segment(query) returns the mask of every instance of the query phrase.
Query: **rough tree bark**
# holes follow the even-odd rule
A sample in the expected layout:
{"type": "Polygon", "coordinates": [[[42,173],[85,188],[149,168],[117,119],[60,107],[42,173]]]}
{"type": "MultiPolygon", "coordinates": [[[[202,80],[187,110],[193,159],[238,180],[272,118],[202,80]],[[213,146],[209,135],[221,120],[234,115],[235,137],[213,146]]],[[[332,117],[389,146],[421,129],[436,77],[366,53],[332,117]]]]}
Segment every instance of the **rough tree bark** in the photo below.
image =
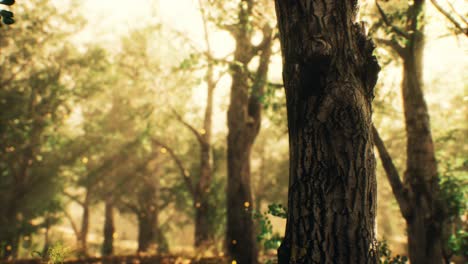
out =
{"type": "Polygon", "coordinates": [[[388,42],[390,47],[399,55],[403,62],[403,71],[402,92],[407,141],[407,152],[406,169],[404,177],[403,183],[376,129],[373,132],[379,154],[401,212],[407,224],[409,261],[414,264],[441,264],[443,260],[442,250],[444,246],[442,231],[445,217],[444,208],[439,199],[438,171],[430,125],[429,114],[423,91],[423,60],[425,35],[424,28],[425,0],[416,0],[408,7],[406,29],[402,29],[390,24],[386,18],[386,15],[377,3],[377,6],[384,20],[391,29],[406,40],[403,47],[397,41],[388,42]]]}
{"type": "Polygon", "coordinates": [[[290,151],[290,167],[288,203],[288,215],[285,237],[278,251],[278,259],[280,264],[301,263],[378,263],[378,255],[376,251],[374,229],[376,209],[376,189],[375,166],[371,129],[373,124],[371,120],[373,92],[380,67],[372,54],[374,47],[372,41],[368,39],[362,24],[355,23],[356,15],[358,10],[357,1],[336,1],[328,0],[320,1],[302,0],[290,1],[276,0],[276,10],[280,32],[283,57],[283,74],[287,103],[290,151]]]}
{"type": "Polygon", "coordinates": [[[105,256],[109,256],[113,254],[113,246],[115,229],[114,220],[114,206],[113,202],[112,197],[106,197],[105,202],[105,216],[103,232],[104,234],[104,241],[102,247],[102,255],[105,256]]]}
{"type": "Polygon", "coordinates": [[[243,0],[239,13],[239,23],[231,33],[237,42],[234,54],[234,62],[230,67],[232,82],[230,96],[230,102],[227,115],[228,130],[227,145],[228,180],[227,189],[227,222],[226,245],[229,256],[238,263],[243,264],[257,263],[258,251],[256,243],[253,220],[251,215],[252,209],[252,199],[250,177],[250,156],[252,146],[260,130],[262,105],[260,99],[264,92],[271,54],[272,30],[267,24],[263,30],[263,40],[257,47],[251,43],[252,32],[249,27],[254,1],[248,0],[243,0]],[[251,77],[248,68],[249,62],[259,53],[259,65],[251,77]]]}

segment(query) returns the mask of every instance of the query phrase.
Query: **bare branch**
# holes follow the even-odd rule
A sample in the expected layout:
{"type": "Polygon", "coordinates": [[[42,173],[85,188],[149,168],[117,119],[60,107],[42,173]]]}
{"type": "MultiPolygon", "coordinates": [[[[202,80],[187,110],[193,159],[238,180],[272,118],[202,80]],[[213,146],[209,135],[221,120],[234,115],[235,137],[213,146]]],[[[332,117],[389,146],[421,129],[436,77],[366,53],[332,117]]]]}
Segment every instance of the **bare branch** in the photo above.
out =
{"type": "Polygon", "coordinates": [[[77,196],[71,194],[65,191],[62,191],[62,192],[65,196],[69,198],[73,201],[77,203],[81,206],[83,207],[85,206],[84,202],[80,200],[77,196]]]}
{"type": "Polygon", "coordinates": [[[279,83],[267,82],[268,86],[269,86],[273,87],[277,89],[281,89],[285,86],[284,85],[283,83],[279,83]]]}
{"type": "Polygon", "coordinates": [[[392,24],[378,2],[378,0],[375,1],[378,10],[385,24],[391,28],[393,32],[407,39],[409,39],[410,38],[407,32],[406,32],[402,29],[392,24]]]}
{"type": "Polygon", "coordinates": [[[393,192],[396,199],[399,205],[401,211],[403,215],[406,219],[409,217],[411,212],[408,195],[408,191],[402,182],[397,169],[393,162],[391,157],[388,152],[375,126],[372,126],[372,134],[374,139],[374,143],[379,153],[380,158],[393,192]]]}
{"type": "Polygon", "coordinates": [[[178,121],[189,129],[196,137],[200,144],[205,144],[205,141],[203,137],[199,131],[194,127],[183,119],[181,115],[179,115],[175,109],[171,108],[172,111],[178,121]]]}
{"type": "Polygon", "coordinates": [[[272,39],[273,29],[267,24],[263,25],[262,34],[263,35],[262,40],[258,45],[254,46],[253,47],[252,52],[252,56],[253,56],[257,55],[260,51],[264,50],[268,47],[267,46],[271,45],[272,39]]]}
{"type": "Polygon", "coordinates": [[[463,22],[464,23],[467,25],[468,25],[468,20],[462,15],[458,12],[457,12],[455,8],[450,1],[446,0],[447,2],[447,3],[454,14],[458,16],[456,17],[459,17],[463,22]]]}
{"type": "MultiPolygon", "coordinates": [[[[431,0],[432,3],[440,13],[442,13],[454,26],[464,34],[467,36],[468,36],[468,25],[467,27],[463,27],[458,21],[435,0],[431,0]]],[[[465,20],[464,22],[466,23],[465,20]]]]}
{"type": "Polygon", "coordinates": [[[128,202],[120,200],[119,202],[130,210],[134,213],[138,215],[140,212],[140,211],[138,207],[128,202]]]}
{"type": "Polygon", "coordinates": [[[184,181],[189,191],[193,198],[194,200],[196,196],[193,184],[190,177],[188,170],[185,169],[181,160],[174,151],[174,150],[167,145],[160,141],[156,139],[153,139],[153,144],[157,146],[163,147],[171,156],[175,162],[180,171],[184,181]]]}
{"type": "Polygon", "coordinates": [[[79,238],[81,234],[81,233],[77,226],[72,217],[67,210],[63,210],[65,216],[69,221],[76,237],[77,238],[79,238]]]}
{"type": "Polygon", "coordinates": [[[207,55],[207,59],[210,60],[212,52],[210,43],[209,38],[208,24],[208,20],[205,9],[204,8],[201,2],[201,0],[198,0],[199,7],[203,24],[204,34],[204,38],[207,49],[206,53],[207,55]]]}
{"type": "Polygon", "coordinates": [[[378,38],[374,38],[375,42],[378,44],[384,45],[393,49],[401,58],[405,58],[407,53],[404,47],[403,47],[397,42],[393,40],[384,39],[378,38]]]}

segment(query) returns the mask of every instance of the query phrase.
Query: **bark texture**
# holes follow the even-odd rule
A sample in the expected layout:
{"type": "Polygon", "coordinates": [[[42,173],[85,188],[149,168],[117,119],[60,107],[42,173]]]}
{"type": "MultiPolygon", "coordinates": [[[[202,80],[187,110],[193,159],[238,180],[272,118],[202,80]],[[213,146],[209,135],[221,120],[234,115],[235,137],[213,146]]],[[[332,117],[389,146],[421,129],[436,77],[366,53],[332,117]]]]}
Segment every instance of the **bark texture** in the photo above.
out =
{"type": "MultiPolygon", "coordinates": [[[[389,46],[401,57],[403,64],[402,92],[407,141],[407,152],[406,169],[403,182],[376,129],[374,133],[377,147],[385,170],[395,196],[407,225],[409,259],[412,264],[443,264],[443,246],[448,241],[443,241],[442,231],[446,216],[443,206],[438,198],[440,192],[438,184],[439,180],[433,140],[431,132],[428,108],[424,97],[423,84],[424,27],[425,0],[416,0],[408,7],[406,28],[402,29],[389,25],[393,30],[406,40],[404,47],[394,41],[389,46]]],[[[381,7],[378,6],[382,16],[386,16],[381,7]]]]}
{"type": "Polygon", "coordinates": [[[373,91],[380,68],[375,58],[372,54],[374,47],[371,40],[367,38],[363,25],[355,23],[357,8],[357,1],[314,1],[306,0],[288,1],[276,0],[276,7],[283,57],[283,74],[287,103],[290,149],[290,167],[288,203],[288,216],[285,237],[278,251],[278,259],[280,264],[301,263],[378,263],[378,256],[375,246],[374,228],[376,209],[376,194],[375,161],[373,150],[371,123],[373,91]]]}
{"type": "Polygon", "coordinates": [[[239,22],[235,30],[231,31],[236,41],[236,48],[234,54],[234,62],[230,66],[232,81],[230,96],[230,102],[227,115],[228,130],[227,145],[228,180],[227,189],[227,222],[226,245],[229,256],[239,264],[252,264],[257,263],[258,253],[252,217],[252,198],[250,176],[250,157],[252,146],[259,132],[261,123],[261,110],[262,106],[260,100],[264,92],[271,52],[272,30],[266,25],[263,31],[263,40],[257,47],[251,43],[252,32],[249,28],[249,19],[252,15],[253,1],[243,0],[239,13],[239,22]],[[249,62],[259,54],[259,63],[255,72],[250,73],[248,69],[249,62]]]}

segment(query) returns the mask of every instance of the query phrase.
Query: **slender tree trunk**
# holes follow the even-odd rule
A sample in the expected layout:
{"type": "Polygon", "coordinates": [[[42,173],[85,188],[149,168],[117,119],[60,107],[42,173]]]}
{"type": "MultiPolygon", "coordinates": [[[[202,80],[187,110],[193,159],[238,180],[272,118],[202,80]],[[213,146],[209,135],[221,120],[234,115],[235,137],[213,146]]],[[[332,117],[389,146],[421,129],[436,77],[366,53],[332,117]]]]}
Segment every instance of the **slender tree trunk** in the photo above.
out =
{"type": "Polygon", "coordinates": [[[376,184],[375,173],[375,163],[371,131],[372,126],[371,122],[373,91],[380,69],[375,58],[372,54],[374,48],[372,43],[367,37],[362,25],[355,23],[358,1],[309,1],[305,0],[291,1],[275,0],[284,61],[283,74],[287,103],[290,151],[290,172],[288,202],[288,216],[285,237],[278,251],[278,259],[280,264],[303,263],[338,263],[343,264],[378,263],[378,254],[375,247],[376,184]]]}
{"type": "MultiPolygon", "coordinates": [[[[212,115],[213,109],[213,98],[214,90],[216,85],[213,79],[213,66],[211,61],[210,61],[205,79],[207,84],[207,97],[203,128],[202,133],[200,133],[200,177],[195,192],[195,247],[200,250],[205,249],[214,242],[214,235],[213,224],[211,220],[215,209],[209,198],[212,179],[211,154],[212,115]]],[[[209,61],[212,58],[208,58],[209,61]]]]}
{"type": "Polygon", "coordinates": [[[50,224],[50,217],[47,215],[45,219],[45,225],[44,240],[44,244],[42,252],[42,256],[46,256],[49,250],[50,244],[49,238],[50,224]]]}
{"type": "Polygon", "coordinates": [[[77,252],[79,257],[86,257],[87,255],[87,238],[89,230],[89,222],[90,212],[89,208],[90,204],[90,191],[91,190],[87,189],[85,199],[82,206],[83,206],[83,211],[82,218],[81,227],[78,238],[78,248],[77,252]]]}
{"type": "Polygon", "coordinates": [[[109,256],[113,254],[113,246],[115,229],[114,222],[114,207],[113,203],[112,198],[108,197],[105,201],[105,211],[104,232],[104,241],[102,247],[102,255],[105,256],[109,256]]]}

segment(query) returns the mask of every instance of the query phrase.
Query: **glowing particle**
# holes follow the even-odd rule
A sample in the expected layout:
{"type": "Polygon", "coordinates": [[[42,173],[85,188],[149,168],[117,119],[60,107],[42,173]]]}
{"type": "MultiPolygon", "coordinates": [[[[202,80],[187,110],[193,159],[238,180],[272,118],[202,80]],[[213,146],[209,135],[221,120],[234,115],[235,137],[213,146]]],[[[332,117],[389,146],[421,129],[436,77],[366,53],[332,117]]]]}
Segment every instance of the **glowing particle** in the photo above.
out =
{"type": "Polygon", "coordinates": [[[11,251],[12,249],[11,245],[7,245],[6,248],[7,251],[11,251]]]}
{"type": "Polygon", "coordinates": [[[197,207],[195,208],[200,208],[201,207],[201,203],[199,202],[197,202],[195,206],[197,207]]]}
{"type": "Polygon", "coordinates": [[[25,240],[23,241],[29,241],[30,239],[30,237],[29,236],[25,236],[23,239],[25,240]]]}
{"type": "Polygon", "coordinates": [[[115,239],[119,238],[118,237],[118,235],[115,231],[115,233],[113,233],[112,237],[115,239]]]}
{"type": "Polygon", "coordinates": [[[87,157],[83,157],[82,159],[82,163],[85,164],[87,164],[89,160],[88,159],[87,157]]]}
{"type": "Polygon", "coordinates": [[[206,135],[206,130],[205,129],[201,129],[199,130],[200,134],[204,135],[205,133],[206,135]]]}
{"type": "Polygon", "coordinates": [[[185,177],[189,177],[190,176],[190,172],[188,170],[184,170],[184,175],[185,177]]]}
{"type": "Polygon", "coordinates": [[[232,260],[231,264],[237,264],[237,261],[236,260],[232,260]]]}
{"type": "Polygon", "coordinates": [[[163,147],[163,148],[160,149],[160,152],[163,154],[167,153],[167,149],[163,147]]]}
{"type": "Polygon", "coordinates": [[[237,244],[237,240],[232,240],[232,244],[235,245],[237,244]]]}
{"type": "Polygon", "coordinates": [[[244,207],[248,208],[250,205],[251,204],[247,201],[245,202],[244,203],[244,207]]]}

